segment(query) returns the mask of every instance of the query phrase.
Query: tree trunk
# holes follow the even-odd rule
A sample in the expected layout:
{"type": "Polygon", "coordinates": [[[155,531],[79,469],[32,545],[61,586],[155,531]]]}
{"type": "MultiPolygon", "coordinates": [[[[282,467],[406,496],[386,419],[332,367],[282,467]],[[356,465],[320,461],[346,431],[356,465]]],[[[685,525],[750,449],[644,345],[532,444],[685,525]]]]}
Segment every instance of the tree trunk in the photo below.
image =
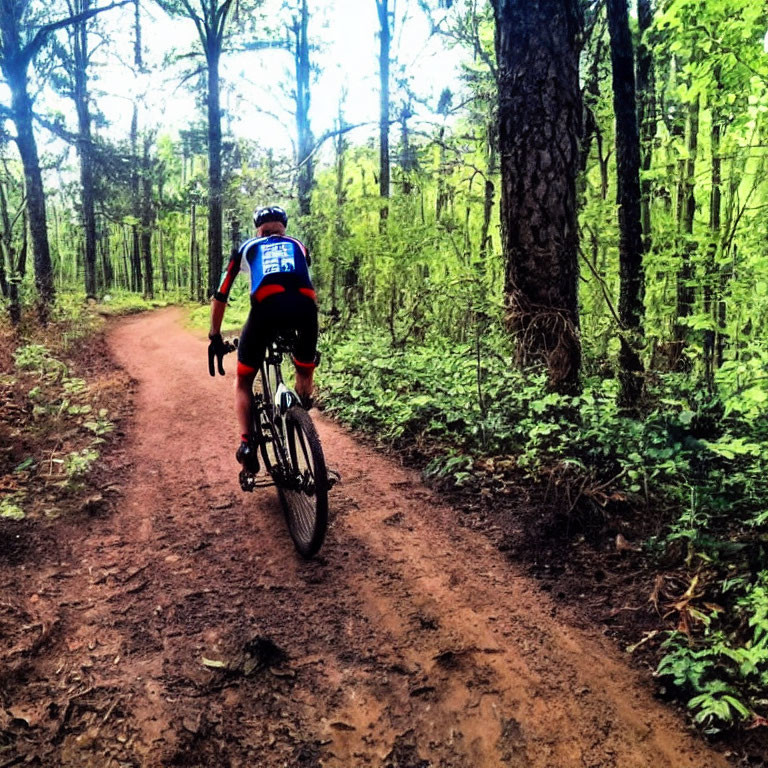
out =
{"type": "MultiPolygon", "coordinates": [[[[710,392],[715,390],[716,338],[718,325],[715,309],[715,299],[718,281],[716,257],[720,244],[721,235],[722,183],[722,159],[720,155],[720,148],[722,132],[722,116],[720,108],[713,106],[711,110],[711,131],[710,135],[711,155],[710,228],[710,241],[707,248],[703,294],[704,312],[712,317],[712,329],[705,329],[703,349],[704,355],[705,376],[710,392]]],[[[719,84],[719,69],[716,69],[716,79],[719,84]]]]}
{"type": "Polygon", "coordinates": [[[694,227],[695,201],[695,174],[698,144],[700,100],[698,95],[693,102],[688,105],[688,116],[686,128],[686,138],[687,158],[683,164],[678,197],[678,225],[681,235],[678,248],[680,261],[676,288],[677,306],[674,332],[677,351],[676,356],[676,367],[680,370],[686,370],[691,366],[683,354],[688,335],[688,328],[684,321],[694,313],[695,290],[692,284],[693,274],[692,258],[697,247],[692,238],[694,227]]]}
{"type": "Polygon", "coordinates": [[[496,28],[495,40],[499,70],[499,145],[501,160],[501,227],[506,266],[505,289],[509,328],[516,335],[518,362],[525,366],[543,364],[547,369],[551,388],[566,393],[578,391],[581,356],[578,313],[578,239],[576,193],[582,112],[579,82],[579,44],[582,22],[578,0],[493,0],[496,28]]]}
{"type": "Polygon", "coordinates": [[[152,173],[150,151],[152,140],[150,136],[145,136],[144,141],[142,160],[141,189],[141,250],[144,267],[144,296],[149,299],[154,299],[154,277],[151,248],[151,236],[154,218],[152,203],[152,173]]]}
{"type": "Polygon", "coordinates": [[[390,194],[389,124],[390,102],[390,60],[391,32],[389,14],[388,0],[376,0],[380,29],[379,35],[380,39],[379,67],[380,73],[380,121],[379,125],[380,149],[380,164],[379,189],[382,200],[380,211],[380,226],[383,230],[389,213],[388,201],[390,194]]]}
{"type": "Polygon", "coordinates": [[[13,119],[17,132],[16,141],[24,170],[30,231],[33,245],[35,273],[35,282],[40,302],[39,310],[40,318],[43,323],[47,322],[50,307],[55,297],[52,264],[48,239],[44,189],[37,148],[33,130],[32,103],[27,91],[26,67],[21,73],[7,66],[5,74],[11,92],[13,119]]]}
{"type": "Polygon", "coordinates": [[[168,289],[168,277],[164,243],[163,233],[161,228],[158,228],[158,242],[161,276],[162,288],[164,293],[167,293],[168,289]]]}
{"type": "MultiPolygon", "coordinates": [[[[637,66],[638,123],[640,136],[641,154],[641,168],[644,173],[650,171],[653,152],[653,139],[656,128],[654,83],[653,78],[653,63],[652,52],[646,36],[653,22],[652,0],[637,0],[638,23],[640,38],[638,49],[637,66]]],[[[650,209],[651,181],[645,177],[641,182],[641,222],[644,241],[644,251],[648,252],[651,245],[651,214],[650,209]]]]}
{"type": "Polygon", "coordinates": [[[620,292],[619,305],[619,318],[623,327],[619,356],[621,389],[619,400],[624,407],[635,408],[643,391],[643,364],[639,354],[642,332],[644,283],[643,272],[643,245],[641,219],[640,148],[636,108],[634,60],[628,16],[627,0],[608,0],[607,9],[611,49],[614,112],[616,121],[617,197],[619,223],[620,292]]]}
{"type": "Polygon", "coordinates": [[[223,268],[222,244],[223,240],[223,224],[222,220],[223,194],[221,148],[222,140],[220,97],[219,66],[221,51],[221,43],[211,41],[207,53],[208,75],[208,91],[207,98],[208,120],[209,186],[208,227],[208,294],[212,296],[216,292],[223,268]]]}
{"type": "MultiPolygon", "coordinates": [[[[331,313],[334,318],[338,312],[338,304],[337,297],[339,273],[339,249],[348,237],[348,230],[346,226],[344,213],[347,196],[345,175],[346,171],[346,151],[348,145],[343,133],[345,123],[340,104],[338,120],[339,133],[335,145],[336,152],[335,165],[336,176],[335,183],[335,204],[336,208],[334,228],[335,240],[339,247],[333,249],[331,260],[332,264],[331,287],[331,313]]],[[[357,283],[357,275],[353,275],[351,282],[357,283]]]]}
{"type": "Polygon", "coordinates": [[[404,195],[410,195],[413,189],[412,173],[416,170],[417,164],[416,157],[416,153],[411,143],[410,132],[408,122],[413,116],[412,106],[409,102],[408,104],[403,104],[399,117],[401,129],[400,167],[402,172],[402,190],[404,195]]]}
{"type": "Polygon", "coordinates": [[[0,239],[0,246],[2,250],[3,272],[3,283],[7,272],[7,283],[4,292],[9,297],[9,315],[11,323],[15,326],[19,324],[21,317],[21,308],[18,287],[21,279],[17,269],[17,264],[13,247],[13,235],[7,197],[4,182],[0,179],[0,213],[3,229],[0,239]]]}
{"type": "MultiPolygon", "coordinates": [[[[311,213],[311,198],[314,176],[312,153],[314,141],[309,120],[310,94],[310,66],[308,32],[308,13],[307,0],[301,0],[300,16],[294,20],[293,29],[295,40],[294,54],[296,79],[296,118],[298,141],[298,164],[297,188],[300,217],[308,217],[311,213]]],[[[309,243],[311,250],[313,244],[309,243]]]]}
{"type": "MultiPolygon", "coordinates": [[[[80,160],[81,195],[82,213],[85,237],[85,252],[84,265],[86,297],[96,299],[97,295],[96,256],[96,234],[94,180],[91,129],[91,118],[88,102],[87,75],[88,55],[87,22],[83,21],[75,25],[72,31],[72,48],[74,68],[73,76],[74,82],[73,99],[75,103],[78,120],[77,150],[80,160]]],[[[88,11],[90,4],[90,0],[81,0],[79,11],[88,11]]]]}
{"type": "Polygon", "coordinates": [[[190,300],[195,300],[197,296],[197,290],[195,280],[198,273],[198,269],[195,263],[196,255],[198,251],[197,245],[196,206],[194,202],[191,204],[190,217],[190,242],[189,259],[190,267],[189,286],[190,292],[189,296],[190,300]]]}
{"type": "Polygon", "coordinates": [[[491,240],[490,233],[491,218],[495,199],[495,187],[493,179],[498,171],[498,154],[496,148],[497,139],[496,134],[496,124],[491,118],[486,125],[487,161],[484,190],[483,221],[480,238],[480,252],[482,268],[485,269],[491,240]]]}
{"type": "MultiPolygon", "coordinates": [[[[130,134],[131,154],[132,158],[131,181],[131,206],[133,215],[136,220],[141,221],[140,190],[140,176],[139,169],[141,162],[138,152],[138,105],[134,102],[130,134]]],[[[132,269],[132,290],[137,293],[142,293],[142,277],[140,243],[138,225],[134,223],[132,229],[131,263],[132,269]]]]}

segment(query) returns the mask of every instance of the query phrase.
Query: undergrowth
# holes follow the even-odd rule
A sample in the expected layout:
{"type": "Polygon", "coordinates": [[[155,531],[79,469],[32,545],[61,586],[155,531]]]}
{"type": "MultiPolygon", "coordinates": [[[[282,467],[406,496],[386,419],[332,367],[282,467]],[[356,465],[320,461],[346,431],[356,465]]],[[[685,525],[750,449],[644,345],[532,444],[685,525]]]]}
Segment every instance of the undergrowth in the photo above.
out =
{"type": "Polygon", "coordinates": [[[650,380],[642,418],[623,413],[616,404],[617,382],[609,375],[586,378],[581,395],[563,396],[547,391],[545,374],[522,373],[511,365],[512,351],[500,335],[461,345],[434,337],[414,346],[394,347],[386,336],[357,327],[324,336],[324,365],[317,371],[326,410],[336,418],[394,447],[420,453],[427,475],[448,479],[456,485],[505,493],[520,474],[557,488],[568,510],[583,509],[629,516],[654,513],[664,524],[643,546],[647,556],[684,575],[686,587],[676,594],[659,589],[654,596],[662,627],[657,676],[687,702],[696,721],[712,732],[740,722],[764,725],[768,707],[768,563],[765,550],[768,514],[768,419],[762,407],[763,390],[725,381],[721,389],[732,393],[729,399],[710,394],[689,376],[667,374],[650,380]]]}
{"type": "Polygon", "coordinates": [[[88,478],[97,465],[105,443],[114,431],[115,421],[126,399],[127,377],[101,365],[99,357],[102,352],[98,339],[104,327],[103,315],[128,314],[164,305],[162,301],[148,302],[130,295],[115,295],[98,304],[87,303],[80,297],[65,293],[58,298],[46,327],[41,328],[31,306],[22,316],[22,323],[14,328],[5,317],[0,322],[0,402],[3,414],[0,424],[0,518],[6,521],[59,516],[63,510],[77,504],[78,496],[89,493],[88,478]]]}

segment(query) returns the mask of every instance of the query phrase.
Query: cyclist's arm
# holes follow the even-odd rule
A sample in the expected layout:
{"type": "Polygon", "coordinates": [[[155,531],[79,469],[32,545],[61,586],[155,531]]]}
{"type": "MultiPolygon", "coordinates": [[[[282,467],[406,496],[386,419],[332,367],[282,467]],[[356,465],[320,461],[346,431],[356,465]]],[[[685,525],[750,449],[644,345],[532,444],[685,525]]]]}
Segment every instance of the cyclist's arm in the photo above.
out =
{"type": "Polygon", "coordinates": [[[211,304],[211,325],[208,337],[212,337],[220,333],[221,327],[228,298],[235,277],[240,269],[241,259],[241,255],[239,250],[233,249],[228,265],[221,282],[218,291],[214,294],[211,304]]]}

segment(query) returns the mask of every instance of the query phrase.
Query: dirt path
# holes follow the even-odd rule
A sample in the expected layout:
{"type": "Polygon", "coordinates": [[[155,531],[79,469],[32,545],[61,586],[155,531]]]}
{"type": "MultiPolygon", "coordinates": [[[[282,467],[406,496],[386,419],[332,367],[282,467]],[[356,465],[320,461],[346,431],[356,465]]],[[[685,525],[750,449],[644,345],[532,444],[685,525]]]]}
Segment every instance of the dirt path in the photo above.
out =
{"type": "Polygon", "coordinates": [[[272,488],[247,496],[239,491],[233,453],[237,438],[231,406],[233,377],[210,379],[205,368],[205,342],[182,329],[182,311],[171,309],[122,321],[109,336],[114,355],[138,382],[135,419],[109,472],[125,489],[117,512],[50,528],[15,553],[17,600],[29,619],[30,645],[11,670],[0,671],[0,686],[7,709],[0,723],[17,738],[0,753],[0,764],[109,768],[119,766],[299,766],[421,768],[576,768],[713,767],[727,763],[685,732],[683,723],[656,701],[608,642],[559,622],[554,604],[528,580],[516,574],[483,536],[456,526],[456,515],[410,473],[361,445],[329,421],[318,419],[329,464],[339,467],[345,482],[334,490],[332,526],[321,558],[308,564],[295,557],[272,488]],[[229,671],[204,666],[202,658],[229,663],[229,671]]]}

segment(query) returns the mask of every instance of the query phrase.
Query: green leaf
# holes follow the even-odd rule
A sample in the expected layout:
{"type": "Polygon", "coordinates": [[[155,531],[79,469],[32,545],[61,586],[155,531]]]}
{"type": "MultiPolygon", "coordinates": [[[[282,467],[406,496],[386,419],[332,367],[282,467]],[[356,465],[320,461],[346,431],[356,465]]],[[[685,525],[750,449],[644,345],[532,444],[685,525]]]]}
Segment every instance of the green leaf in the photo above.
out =
{"type": "Polygon", "coordinates": [[[0,517],[15,520],[21,520],[25,518],[25,512],[18,506],[10,503],[0,505],[0,517]]]}

